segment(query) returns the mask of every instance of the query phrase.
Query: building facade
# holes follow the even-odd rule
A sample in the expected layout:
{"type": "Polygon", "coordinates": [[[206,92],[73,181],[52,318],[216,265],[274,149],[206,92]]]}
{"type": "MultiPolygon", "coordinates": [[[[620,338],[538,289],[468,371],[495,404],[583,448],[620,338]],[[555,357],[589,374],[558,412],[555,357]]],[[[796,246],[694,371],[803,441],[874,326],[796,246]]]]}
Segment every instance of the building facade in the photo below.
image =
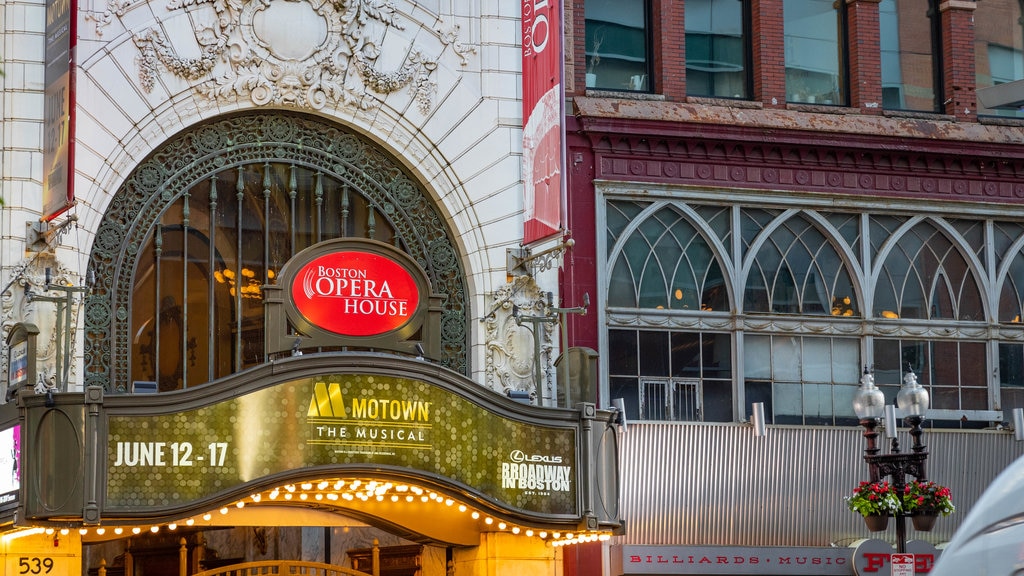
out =
{"type": "Polygon", "coordinates": [[[203,2],[98,0],[90,3],[6,2],[3,7],[3,241],[0,245],[8,397],[0,428],[31,430],[10,437],[28,486],[4,492],[2,550],[10,564],[76,573],[192,574],[247,562],[303,562],[365,569],[376,543],[394,574],[855,574],[888,570],[893,533],[871,533],[842,500],[868,473],[853,399],[868,371],[891,403],[908,374],[930,391],[928,477],[951,487],[959,510],[928,532],[909,532],[923,574],[990,480],[1024,451],[1012,429],[1012,410],[1024,407],[1022,122],[1017,111],[980,107],[979,91],[1024,78],[1020,3],[1015,1],[579,0],[565,4],[565,229],[524,247],[522,68],[523,6],[501,2],[203,2]],[[385,317],[398,310],[396,277],[413,278],[411,319],[399,326],[310,311],[299,303],[332,287],[385,317]],[[394,413],[394,421],[443,414],[444,443],[379,424],[394,413]],[[201,458],[228,462],[230,471],[159,468],[201,458]],[[373,439],[358,444],[345,438],[351,408],[373,439]],[[297,269],[321,259],[324,273],[303,284],[297,269]],[[513,490],[547,473],[546,485],[513,490]],[[752,421],[763,407],[766,434],[752,421]]]}
{"type": "MultiPolygon", "coordinates": [[[[596,313],[570,322],[570,341],[599,351],[602,401],[621,399],[629,424],[622,440],[625,534],[612,540],[608,561],[612,574],[728,574],[793,573],[783,559],[809,558],[806,574],[888,573],[889,565],[867,560],[896,546],[894,531],[870,533],[843,500],[869,474],[853,399],[867,370],[892,405],[903,380],[911,374],[929,391],[932,405],[926,417],[927,478],[951,487],[959,510],[927,532],[909,531],[909,539],[920,541],[917,574],[925,570],[995,474],[1024,452],[1024,443],[1014,440],[1012,413],[1024,405],[1021,383],[1020,276],[1022,169],[1020,111],[980,105],[984,89],[1021,79],[1022,33],[1020,2],[691,0],[685,2],[580,0],[571,3],[572,52],[566,74],[568,225],[577,241],[561,293],[596,295],[596,313]],[[754,412],[763,407],[767,436],[759,436],[754,412]]],[[[899,439],[904,451],[913,443],[901,421],[899,439]]],[[[574,553],[591,560],[598,554],[584,547],[574,553]]]]}
{"type": "Polygon", "coordinates": [[[547,294],[558,290],[556,262],[567,246],[560,232],[533,245],[541,256],[520,262],[525,273],[509,277],[508,248],[521,249],[524,236],[520,6],[501,2],[261,1],[255,2],[10,2],[3,5],[3,269],[6,389],[3,426],[15,473],[4,489],[2,550],[7,565],[72,574],[207,574],[244,563],[300,564],[318,573],[447,574],[548,574],[562,572],[562,546],[609,537],[618,528],[615,413],[593,404],[559,406],[553,364],[559,346],[547,294]],[[582,462],[606,462],[583,473],[582,462]]]}

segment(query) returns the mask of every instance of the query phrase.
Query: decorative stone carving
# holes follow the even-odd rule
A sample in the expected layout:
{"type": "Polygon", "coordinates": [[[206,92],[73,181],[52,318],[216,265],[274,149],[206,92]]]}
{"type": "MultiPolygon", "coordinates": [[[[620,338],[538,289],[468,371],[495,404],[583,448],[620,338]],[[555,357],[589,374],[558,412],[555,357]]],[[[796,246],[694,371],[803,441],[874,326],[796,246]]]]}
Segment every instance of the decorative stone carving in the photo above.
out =
{"type": "MultiPolygon", "coordinates": [[[[396,31],[405,30],[391,1],[379,0],[172,0],[167,6],[168,11],[189,10],[199,54],[193,57],[180,56],[191,48],[181,39],[169,38],[160,25],[138,32],[134,38],[139,51],[139,81],[146,92],[153,90],[162,66],[173,75],[195,83],[194,90],[212,100],[229,100],[245,96],[258,106],[270,105],[320,109],[328,105],[350,106],[365,110],[376,107],[384,96],[409,87],[420,112],[426,115],[432,107],[437,87],[434,73],[439,54],[429,54],[423,47],[404,45],[396,31]],[[406,54],[399,68],[387,71],[377,65],[379,60],[396,60],[381,55],[406,54]]],[[[436,28],[440,45],[451,46],[465,66],[467,54],[475,52],[475,47],[458,42],[458,25],[436,28]]],[[[125,0],[109,0],[107,10],[94,18],[98,29],[115,15],[120,16],[132,6],[125,0]]]]}
{"type": "MultiPolygon", "coordinates": [[[[24,322],[33,324],[38,328],[36,357],[39,382],[33,384],[38,391],[56,387],[57,339],[65,337],[64,330],[70,330],[70,343],[76,342],[78,307],[75,302],[81,299],[80,294],[71,298],[71,326],[63,326],[58,333],[58,306],[54,300],[66,298],[68,293],[60,291],[48,291],[46,287],[47,273],[49,269],[49,280],[52,285],[75,286],[81,280],[67,269],[50,252],[43,252],[22,262],[12,273],[12,279],[0,297],[0,307],[3,311],[2,338],[5,343],[15,325],[24,322]]],[[[68,381],[74,381],[75,363],[70,361],[75,355],[74,349],[60,351],[68,365],[68,381]]],[[[0,368],[3,374],[8,374],[9,361],[7,346],[0,346],[0,368]]],[[[6,386],[0,398],[6,398],[6,386]]]]}
{"type": "Polygon", "coordinates": [[[514,313],[517,309],[521,316],[543,316],[546,311],[544,295],[530,277],[523,276],[493,292],[491,312],[484,318],[486,347],[485,380],[487,386],[498,393],[507,394],[511,391],[524,391],[529,393],[532,400],[539,405],[548,405],[555,399],[555,388],[552,356],[555,327],[555,322],[533,323],[517,322],[514,313]],[[540,353],[540,390],[535,383],[537,367],[534,355],[538,349],[540,353]]]}

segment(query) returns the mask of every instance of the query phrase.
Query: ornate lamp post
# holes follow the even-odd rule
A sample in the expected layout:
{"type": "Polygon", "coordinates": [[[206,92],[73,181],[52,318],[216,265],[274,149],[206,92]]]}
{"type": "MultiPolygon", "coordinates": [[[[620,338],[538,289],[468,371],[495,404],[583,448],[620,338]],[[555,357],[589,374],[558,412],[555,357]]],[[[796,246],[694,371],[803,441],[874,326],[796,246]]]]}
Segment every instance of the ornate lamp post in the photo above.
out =
{"type": "MultiPolygon", "coordinates": [[[[927,390],[922,387],[908,367],[901,389],[897,396],[897,404],[910,428],[909,432],[913,440],[911,453],[901,453],[897,435],[893,434],[889,454],[881,454],[877,444],[878,434],[875,430],[879,418],[883,415],[885,407],[883,393],[875,386],[873,377],[866,368],[858,392],[854,395],[853,405],[855,412],[865,430],[866,447],[864,451],[864,460],[868,464],[871,483],[889,477],[897,495],[903,495],[908,474],[920,481],[925,480],[925,465],[928,455],[926,448],[921,442],[923,417],[929,406],[929,396],[927,390]]],[[[896,522],[897,552],[906,553],[906,514],[901,511],[894,514],[896,522]]]]}

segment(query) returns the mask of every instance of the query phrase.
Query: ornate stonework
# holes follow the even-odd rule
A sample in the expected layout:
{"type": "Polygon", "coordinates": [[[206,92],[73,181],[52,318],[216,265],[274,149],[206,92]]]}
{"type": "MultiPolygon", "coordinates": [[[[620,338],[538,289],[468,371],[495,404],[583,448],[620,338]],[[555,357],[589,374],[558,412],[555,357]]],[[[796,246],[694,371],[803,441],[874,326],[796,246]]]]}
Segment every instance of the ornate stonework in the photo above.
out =
{"type": "Polygon", "coordinates": [[[523,316],[542,316],[546,310],[544,297],[536,283],[531,278],[523,276],[499,288],[492,296],[492,312],[484,317],[486,350],[486,386],[499,393],[507,394],[511,391],[527,391],[536,404],[547,405],[554,400],[556,391],[553,375],[552,354],[555,328],[553,323],[542,323],[534,324],[516,322],[514,310],[523,316]],[[535,386],[537,364],[535,360],[535,338],[539,339],[541,383],[541,390],[535,386]]]}
{"type": "MultiPolygon", "coordinates": [[[[168,17],[149,28],[135,32],[134,41],[139,50],[139,81],[145,92],[153,91],[163,70],[190,82],[198,93],[212,101],[248,98],[257,106],[271,105],[318,109],[331,105],[367,109],[375,107],[389,94],[408,88],[420,112],[426,114],[432,109],[437,88],[435,73],[441,52],[449,46],[465,66],[475,47],[458,41],[459,27],[442,23],[432,32],[434,50],[403,40],[416,34],[399,34],[405,27],[391,1],[377,0],[171,0],[167,5],[168,17]],[[194,40],[171,36],[167,23],[184,12],[193,26],[194,40]],[[398,62],[401,55],[401,62],[390,70],[382,62],[398,62]],[[190,58],[181,55],[199,52],[190,58]]],[[[115,17],[120,17],[139,3],[128,0],[109,0],[105,11],[91,18],[97,22],[97,35],[115,17]]]]}
{"type": "MultiPolygon", "coordinates": [[[[56,386],[57,338],[64,336],[63,330],[58,334],[58,308],[53,299],[67,297],[67,292],[46,290],[47,270],[51,285],[76,286],[82,281],[57,260],[51,252],[43,252],[26,259],[14,269],[10,283],[0,296],[0,308],[3,314],[3,320],[0,332],[5,343],[16,325],[20,323],[34,324],[39,331],[36,337],[38,382],[32,383],[39,392],[56,386]]],[[[80,293],[70,298],[71,308],[70,341],[75,343],[81,297],[80,293]]],[[[0,349],[0,372],[8,374],[9,364],[8,349],[3,345],[0,349]]],[[[68,382],[75,382],[75,362],[70,362],[68,366],[68,382]]],[[[76,350],[61,350],[66,360],[75,356],[76,350]]],[[[6,397],[6,382],[0,394],[0,402],[6,397]]]]}

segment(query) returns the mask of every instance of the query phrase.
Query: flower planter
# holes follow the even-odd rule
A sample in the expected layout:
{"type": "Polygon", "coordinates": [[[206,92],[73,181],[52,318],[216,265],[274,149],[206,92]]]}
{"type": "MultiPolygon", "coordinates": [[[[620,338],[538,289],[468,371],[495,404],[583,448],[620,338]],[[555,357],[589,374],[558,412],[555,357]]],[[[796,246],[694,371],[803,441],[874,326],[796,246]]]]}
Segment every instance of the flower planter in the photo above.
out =
{"type": "Polygon", "coordinates": [[[921,511],[914,514],[911,518],[915,530],[928,532],[932,530],[936,521],[938,515],[934,512],[921,511]]]}
{"type": "Polygon", "coordinates": [[[867,526],[869,531],[876,532],[883,531],[887,529],[889,519],[889,515],[869,515],[863,517],[867,526]]]}

